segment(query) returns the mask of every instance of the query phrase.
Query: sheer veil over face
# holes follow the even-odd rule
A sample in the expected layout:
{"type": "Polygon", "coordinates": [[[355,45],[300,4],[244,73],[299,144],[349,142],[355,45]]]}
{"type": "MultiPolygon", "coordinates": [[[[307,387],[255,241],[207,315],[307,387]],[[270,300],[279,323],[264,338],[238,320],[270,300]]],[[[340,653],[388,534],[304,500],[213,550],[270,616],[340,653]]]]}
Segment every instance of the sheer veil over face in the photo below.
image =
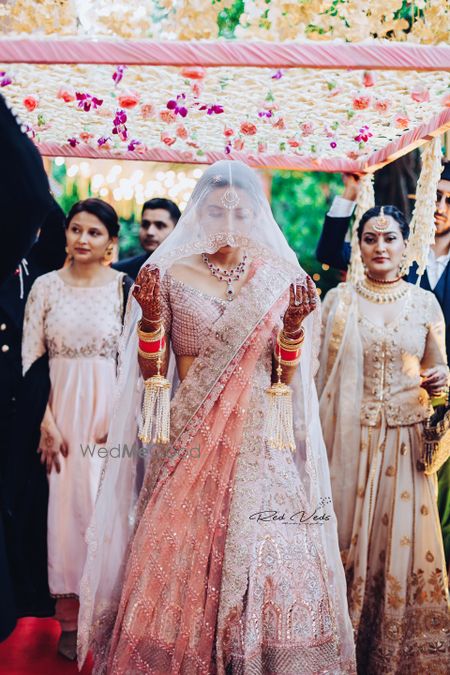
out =
{"type": "MultiPolygon", "coordinates": [[[[269,272],[276,288],[280,289],[277,301],[286,297],[286,307],[290,283],[305,284],[306,275],[274,218],[259,176],[244,164],[236,161],[220,161],[208,168],[198,182],[186,208],[174,230],[163,242],[146,263],[158,268],[162,277],[176,262],[194,254],[212,253],[226,246],[241,247],[251,261],[269,272]]],[[[89,552],[80,592],[79,655],[82,663],[90,644],[95,641],[95,627],[107,613],[114,613],[119,600],[126,550],[135,526],[135,508],[141,482],[137,452],[118,460],[107,457],[95,511],[88,533],[89,552]]],[[[294,427],[297,449],[294,458],[311,512],[320,504],[326,503],[331,520],[321,526],[321,540],[329,576],[328,581],[338,614],[342,648],[350,655],[353,650],[353,639],[348,617],[345,579],[338,549],[336,525],[332,512],[330,483],[327,459],[319,422],[318,403],[314,380],[320,340],[320,312],[319,307],[304,321],[305,337],[300,365],[292,382],[294,409],[294,427]]],[[[107,439],[110,447],[138,446],[137,433],[144,385],[138,368],[136,325],[141,316],[140,307],[130,293],[120,353],[113,422],[107,439]]],[[[241,318],[249,337],[255,329],[254,325],[246,326],[247,316],[241,318]]],[[[274,303],[272,299],[263,311],[269,312],[274,303]]],[[[176,386],[176,375],[169,373],[168,377],[176,386]]],[[[269,301],[262,297],[262,304],[269,301]]]]}

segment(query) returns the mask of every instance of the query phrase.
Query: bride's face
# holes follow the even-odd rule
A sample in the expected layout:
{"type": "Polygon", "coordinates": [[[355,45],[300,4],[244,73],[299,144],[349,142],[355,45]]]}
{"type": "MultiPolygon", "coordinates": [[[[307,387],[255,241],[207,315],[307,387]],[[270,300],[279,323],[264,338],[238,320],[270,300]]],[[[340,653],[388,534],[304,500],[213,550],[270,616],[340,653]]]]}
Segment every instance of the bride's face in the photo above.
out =
{"type": "Polygon", "coordinates": [[[243,189],[226,186],[213,189],[205,198],[199,208],[199,217],[201,224],[208,229],[208,233],[215,232],[227,232],[244,235],[248,235],[253,224],[255,215],[254,204],[248,195],[243,189]]]}

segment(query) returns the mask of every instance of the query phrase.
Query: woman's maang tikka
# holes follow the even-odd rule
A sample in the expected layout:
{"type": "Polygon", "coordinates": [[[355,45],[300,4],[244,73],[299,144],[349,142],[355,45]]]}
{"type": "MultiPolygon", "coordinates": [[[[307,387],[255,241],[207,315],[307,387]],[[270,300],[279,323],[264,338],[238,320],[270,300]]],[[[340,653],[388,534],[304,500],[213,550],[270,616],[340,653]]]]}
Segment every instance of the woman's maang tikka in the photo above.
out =
{"type": "Polygon", "coordinates": [[[374,219],[374,223],[373,227],[376,232],[382,233],[386,231],[387,230],[389,221],[388,220],[384,213],[384,208],[385,207],[381,206],[379,215],[375,218],[374,219]]]}

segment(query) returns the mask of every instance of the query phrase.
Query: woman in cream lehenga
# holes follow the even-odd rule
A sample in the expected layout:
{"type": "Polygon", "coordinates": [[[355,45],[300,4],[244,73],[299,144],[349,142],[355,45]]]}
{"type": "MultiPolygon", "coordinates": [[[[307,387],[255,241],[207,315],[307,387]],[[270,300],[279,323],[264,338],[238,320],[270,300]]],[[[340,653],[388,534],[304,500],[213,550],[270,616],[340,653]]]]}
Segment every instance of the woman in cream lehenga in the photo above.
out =
{"type": "Polygon", "coordinates": [[[402,280],[400,272],[410,230],[404,216],[395,207],[373,207],[362,216],[358,230],[359,246],[365,269],[365,278],[354,286],[349,283],[342,284],[328,293],[323,306],[323,339],[319,377],[320,411],[324,437],[328,452],[334,503],[338,522],[339,540],[346,568],[350,614],[356,635],[358,673],[365,674],[448,673],[450,664],[448,596],[443,545],[436,506],[437,486],[436,475],[426,476],[417,466],[422,453],[424,422],[429,415],[429,395],[434,396],[446,386],[448,375],[446,363],[444,317],[433,294],[402,280]]]}
{"type": "Polygon", "coordinates": [[[177,227],[140,272],[127,311],[113,423],[107,441],[112,448],[125,443],[139,450],[120,460],[107,458],[94,517],[89,530],[89,555],[82,582],[79,654],[82,663],[89,647],[94,651],[95,673],[153,673],[209,675],[213,673],[354,673],[354,644],[346,603],[345,581],[338,546],[325,449],[320,430],[317,399],[313,377],[320,337],[314,284],[305,275],[274,220],[257,175],[240,162],[223,162],[211,166],[200,180],[177,227]],[[155,339],[163,350],[161,370],[173,383],[169,451],[150,445],[150,459],[143,463],[137,437],[143,386],[156,372],[155,360],[148,357],[155,339]],[[285,405],[285,441],[291,428],[292,449],[274,447],[264,421],[272,411],[266,391],[279,376],[274,369],[274,350],[282,348],[281,380],[292,384],[294,430],[285,405]],[[142,464],[148,464],[141,489],[142,464]],[[136,326],[140,318],[139,356],[136,326]]]}

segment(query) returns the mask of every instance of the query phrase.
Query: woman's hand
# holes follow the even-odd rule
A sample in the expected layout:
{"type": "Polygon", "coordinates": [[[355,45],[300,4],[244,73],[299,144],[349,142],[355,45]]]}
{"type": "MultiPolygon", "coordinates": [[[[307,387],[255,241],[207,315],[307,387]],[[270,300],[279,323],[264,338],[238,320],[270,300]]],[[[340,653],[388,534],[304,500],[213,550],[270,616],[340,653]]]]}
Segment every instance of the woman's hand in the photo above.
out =
{"type": "Polygon", "coordinates": [[[442,391],[448,384],[448,376],[445,370],[441,367],[433,367],[420,372],[423,379],[420,386],[425,389],[430,396],[434,397],[442,392],[442,391]]]}
{"type": "Polygon", "coordinates": [[[61,468],[60,461],[60,454],[64,457],[68,457],[68,448],[67,444],[63,439],[61,434],[55,424],[41,424],[41,435],[39,443],[38,451],[41,455],[41,463],[46,465],[47,474],[50,474],[54,465],[57,473],[60,473],[61,468]]]}
{"type": "Polygon", "coordinates": [[[317,293],[316,288],[311,278],[306,276],[306,286],[290,284],[290,294],[289,305],[284,316],[283,323],[284,324],[283,331],[287,337],[297,337],[303,320],[317,307],[317,293]]]}
{"type": "Polygon", "coordinates": [[[142,322],[141,326],[143,330],[151,332],[155,329],[155,325],[160,323],[161,317],[160,288],[160,276],[158,268],[153,268],[146,266],[140,270],[133,288],[133,295],[142,308],[142,322]]]}

